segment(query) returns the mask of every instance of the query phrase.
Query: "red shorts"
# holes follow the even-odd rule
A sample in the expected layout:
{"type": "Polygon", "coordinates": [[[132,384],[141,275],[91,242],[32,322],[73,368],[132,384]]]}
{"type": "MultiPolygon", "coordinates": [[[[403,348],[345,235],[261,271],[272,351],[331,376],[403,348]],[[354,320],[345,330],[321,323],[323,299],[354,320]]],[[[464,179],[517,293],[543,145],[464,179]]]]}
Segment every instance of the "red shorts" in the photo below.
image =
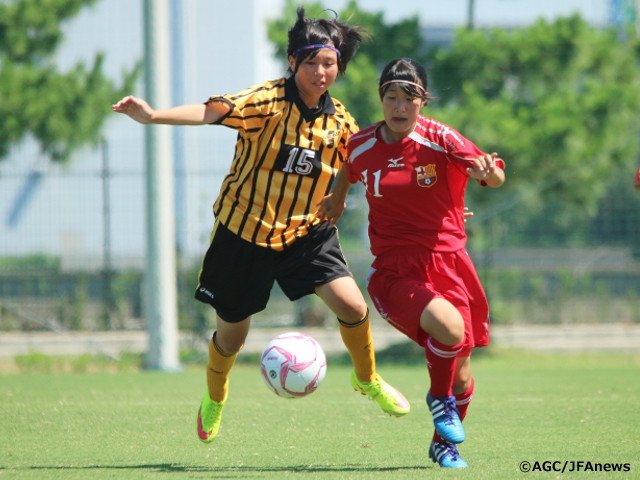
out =
{"type": "Polygon", "coordinates": [[[453,304],[461,314],[465,323],[465,337],[463,349],[458,356],[469,356],[472,348],[488,345],[490,323],[488,302],[474,266],[466,250],[462,249],[455,252],[434,252],[426,250],[417,252],[387,253],[376,258],[373,263],[367,278],[367,289],[377,310],[386,321],[421,346],[425,346],[429,335],[420,328],[420,317],[427,304],[435,298],[444,298],[453,304]]]}

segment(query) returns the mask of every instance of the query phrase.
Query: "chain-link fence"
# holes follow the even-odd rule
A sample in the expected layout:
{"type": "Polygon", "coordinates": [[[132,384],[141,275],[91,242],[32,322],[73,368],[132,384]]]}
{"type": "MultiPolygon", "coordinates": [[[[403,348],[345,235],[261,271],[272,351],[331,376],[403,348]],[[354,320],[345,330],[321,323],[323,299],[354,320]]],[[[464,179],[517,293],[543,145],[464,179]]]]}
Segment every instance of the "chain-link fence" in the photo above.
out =
{"type": "MultiPolygon", "coordinates": [[[[106,171],[99,162],[90,162],[95,166],[84,170],[39,172],[37,179],[32,170],[3,168],[0,178],[2,253],[0,260],[0,330],[84,330],[145,329],[145,318],[142,295],[145,278],[143,184],[142,171],[106,171]]],[[[523,244],[522,239],[527,233],[517,229],[518,204],[506,205],[491,210],[475,209],[475,215],[467,223],[470,238],[468,247],[490,299],[494,322],[503,324],[554,323],[640,322],[640,196],[632,187],[633,172],[629,172],[623,184],[612,183],[612,193],[603,199],[598,214],[584,219],[578,247],[574,236],[565,240],[539,223],[538,237],[523,244]]],[[[206,332],[210,324],[212,312],[192,299],[201,256],[206,248],[213,217],[209,211],[188,222],[177,222],[193,227],[181,235],[200,240],[200,248],[178,253],[179,324],[181,329],[206,332]]],[[[362,288],[371,259],[364,233],[366,214],[359,199],[362,192],[355,190],[341,233],[344,251],[355,277],[362,288]]],[[[325,324],[330,314],[318,299],[310,298],[291,304],[275,286],[272,301],[257,325],[325,324]]],[[[198,182],[216,184],[220,180],[212,176],[209,182],[199,173],[198,182]]],[[[502,191],[488,189],[485,194],[500,197],[502,191]]],[[[189,186],[191,175],[183,178],[189,186]]]]}

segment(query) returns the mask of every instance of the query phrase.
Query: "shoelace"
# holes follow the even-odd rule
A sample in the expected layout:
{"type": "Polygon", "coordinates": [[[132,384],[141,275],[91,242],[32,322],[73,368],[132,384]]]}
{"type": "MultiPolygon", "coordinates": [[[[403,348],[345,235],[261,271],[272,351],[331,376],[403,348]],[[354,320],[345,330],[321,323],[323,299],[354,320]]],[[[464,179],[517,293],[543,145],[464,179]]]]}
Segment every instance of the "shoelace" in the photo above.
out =
{"type": "MultiPolygon", "coordinates": [[[[207,414],[207,418],[212,424],[220,415],[222,410],[221,405],[214,405],[210,408],[205,410],[207,414]]],[[[204,416],[202,410],[200,415],[204,416]]]]}
{"type": "Polygon", "coordinates": [[[381,395],[384,399],[391,400],[397,401],[395,389],[389,385],[379,380],[375,380],[365,385],[367,386],[362,390],[373,400],[381,395]]]}
{"type": "Polygon", "coordinates": [[[446,444],[445,450],[449,453],[453,461],[455,461],[459,458],[460,458],[459,452],[456,450],[458,449],[453,446],[453,444],[446,444]]]}
{"type": "Polygon", "coordinates": [[[388,400],[397,400],[396,395],[396,390],[389,385],[383,382],[379,381],[371,382],[372,386],[375,383],[378,387],[378,395],[381,395],[388,400]]]}
{"type": "Polygon", "coordinates": [[[380,384],[380,394],[382,394],[386,399],[391,400],[395,400],[394,396],[395,397],[393,389],[389,386],[384,384],[380,384]]]}
{"type": "Polygon", "coordinates": [[[453,415],[454,411],[457,415],[457,409],[455,403],[455,397],[448,397],[444,403],[445,421],[448,424],[453,424],[453,415]]]}
{"type": "Polygon", "coordinates": [[[444,443],[438,442],[436,449],[436,457],[449,456],[451,457],[452,461],[457,461],[460,457],[459,453],[453,444],[448,443],[444,443]],[[440,453],[440,455],[437,454],[440,453]]]}
{"type": "Polygon", "coordinates": [[[383,394],[383,392],[384,388],[382,386],[379,381],[373,381],[371,382],[366,384],[366,388],[363,384],[363,391],[373,399],[377,397],[378,395],[383,394]]]}

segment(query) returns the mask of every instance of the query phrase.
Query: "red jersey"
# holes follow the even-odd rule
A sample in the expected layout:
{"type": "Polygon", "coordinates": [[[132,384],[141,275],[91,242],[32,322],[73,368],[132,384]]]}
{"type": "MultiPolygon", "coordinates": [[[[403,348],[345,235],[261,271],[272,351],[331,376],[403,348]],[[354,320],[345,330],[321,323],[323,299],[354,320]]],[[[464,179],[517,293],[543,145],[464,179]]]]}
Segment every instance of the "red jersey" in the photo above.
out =
{"type": "Polygon", "coordinates": [[[372,253],[375,257],[389,250],[411,247],[419,247],[441,252],[453,252],[465,247],[466,237],[463,213],[465,192],[469,177],[465,170],[473,165],[470,160],[484,154],[477,146],[452,128],[433,119],[419,116],[414,131],[400,142],[388,144],[381,140],[380,133],[381,121],[352,136],[348,144],[347,172],[350,184],[361,180],[366,188],[366,196],[369,206],[369,235],[372,253]]]}

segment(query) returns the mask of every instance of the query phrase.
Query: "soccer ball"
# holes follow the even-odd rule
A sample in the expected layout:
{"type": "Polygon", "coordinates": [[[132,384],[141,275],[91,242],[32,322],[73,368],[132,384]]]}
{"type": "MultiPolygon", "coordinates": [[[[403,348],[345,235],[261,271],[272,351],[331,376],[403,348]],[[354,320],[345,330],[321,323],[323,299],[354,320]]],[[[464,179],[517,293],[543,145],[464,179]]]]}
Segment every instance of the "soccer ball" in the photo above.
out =
{"type": "Polygon", "coordinates": [[[260,362],[262,376],[266,384],[276,395],[286,398],[296,398],[305,396],[315,391],[323,380],[326,372],[326,357],[319,343],[311,337],[305,334],[297,332],[289,332],[280,335],[271,340],[264,350],[260,362]]]}

